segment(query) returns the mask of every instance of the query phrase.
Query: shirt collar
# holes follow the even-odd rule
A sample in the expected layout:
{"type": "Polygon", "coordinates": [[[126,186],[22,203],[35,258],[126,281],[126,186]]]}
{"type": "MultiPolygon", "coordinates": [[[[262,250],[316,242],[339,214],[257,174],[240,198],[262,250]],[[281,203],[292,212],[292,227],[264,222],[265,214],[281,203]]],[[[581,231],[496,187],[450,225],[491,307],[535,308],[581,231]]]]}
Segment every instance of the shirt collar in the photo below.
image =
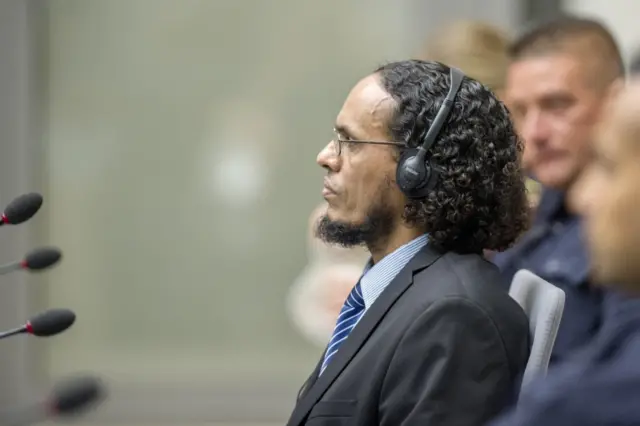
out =
{"type": "Polygon", "coordinates": [[[567,212],[565,207],[566,199],[566,195],[564,192],[548,188],[544,188],[542,194],[539,204],[536,210],[536,223],[546,223],[551,222],[558,218],[567,216],[571,217],[572,215],[567,212]]]}
{"type": "Polygon", "coordinates": [[[400,247],[390,254],[385,257],[374,265],[371,258],[365,267],[363,275],[360,282],[366,310],[372,305],[378,297],[397,275],[418,252],[427,245],[428,237],[426,234],[420,236],[400,247]]]}

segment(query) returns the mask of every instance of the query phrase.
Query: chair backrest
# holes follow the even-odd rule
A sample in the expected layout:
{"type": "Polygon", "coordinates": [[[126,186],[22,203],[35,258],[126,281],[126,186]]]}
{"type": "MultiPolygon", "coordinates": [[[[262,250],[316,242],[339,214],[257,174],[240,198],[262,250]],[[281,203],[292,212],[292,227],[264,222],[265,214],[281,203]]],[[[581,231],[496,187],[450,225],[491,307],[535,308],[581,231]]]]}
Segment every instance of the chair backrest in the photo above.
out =
{"type": "Polygon", "coordinates": [[[565,295],[564,291],[527,270],[519,270],[514,277],[509,292],[510,296],[522,307],[529,319],[530,332],[532,340],[532,346],[530,356],[527,363],[522,381],[521,387],[528,385],[532,379],[546,375],[551,355],[562,317],[565,301],[565,295]]]}

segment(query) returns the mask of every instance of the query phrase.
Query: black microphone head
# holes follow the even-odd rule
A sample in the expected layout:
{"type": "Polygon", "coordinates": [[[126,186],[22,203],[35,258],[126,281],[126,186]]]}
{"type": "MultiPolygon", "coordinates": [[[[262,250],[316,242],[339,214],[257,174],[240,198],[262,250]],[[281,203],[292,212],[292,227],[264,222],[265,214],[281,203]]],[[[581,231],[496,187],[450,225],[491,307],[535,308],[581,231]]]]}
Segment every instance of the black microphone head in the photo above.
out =
{"type": "Polygon", "coordinates": [[[21,264],[23,268],[30,270],[41,270],[52,266],[60,261],[62,254],[58,248],[52,247],[45,247],[43,248],[39,248],[32,251],[27,255],[21,264]]]}
{"type": "Polygon", "coordinates": [[[19,224],[28,220],[36,214],[42,205],[43,201],[43,197],[37,193],[27,193],[15,198],[5,209],[0,221],[7,224],[19,224]]]}
{"type": "Polygon", "coordinates": [[[101,380],[96,377],[90,376],[80,376],[67,379],[55,385],[52,391],[49,401],[49,408],[55,415],[66,415],[77,414],[82,410],[88,408],[104,399],[106,392],[101,380]]]}
{"type": "Polygon", "coordinates": [[[46,337],[58,334],[66,330],[75,322],[76,316],[73,311],[66,309],[50,309],[31,318],[26,325],[26,331],[31,334],[41,337],[46,337]]]}

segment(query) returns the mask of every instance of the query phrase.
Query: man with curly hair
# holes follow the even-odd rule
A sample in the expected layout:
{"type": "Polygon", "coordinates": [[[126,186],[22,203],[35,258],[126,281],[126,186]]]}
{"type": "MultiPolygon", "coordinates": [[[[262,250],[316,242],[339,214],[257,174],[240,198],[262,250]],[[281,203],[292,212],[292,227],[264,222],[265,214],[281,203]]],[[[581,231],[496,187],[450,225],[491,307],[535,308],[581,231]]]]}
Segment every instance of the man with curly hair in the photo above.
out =
{"type": "Polygon", "coordinates": [[[387,64],[355,84],[336,119],[334,137],[318,156],[317,161],[326,171],[323,194],[328,206],[318,223],[317,235],[325,241],[348,247],[365,245],[372,255],[362,276],[345,301],[331,339],[315,369],[300,392],[288,426],[341,424],[362,425],[480,425],[509,404],[517,391],[517,381],[527,362],[530,342],[526,315],[501,286],[499,269],[482,257],[483,249],[500,250],[510,246],[528,224],[528,203],[519,164],[522,148],[504,106],[487,87],[439,63],[414,60],[387,64]],[[427,164],[433,175],[425,189],[416,192],[408,190],[402,169],[421,170],[427,164]],[[425,153],[415,149],[431,139],[435,142],[425,153]]]}

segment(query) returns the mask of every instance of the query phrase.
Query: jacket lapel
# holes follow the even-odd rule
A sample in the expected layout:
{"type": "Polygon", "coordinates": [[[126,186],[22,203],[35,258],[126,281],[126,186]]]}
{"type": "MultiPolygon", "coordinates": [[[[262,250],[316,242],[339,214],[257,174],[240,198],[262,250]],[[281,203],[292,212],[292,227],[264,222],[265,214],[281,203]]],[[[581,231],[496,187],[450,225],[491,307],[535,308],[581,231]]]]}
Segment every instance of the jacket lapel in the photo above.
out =
{"type": "Polygon", "coordinates": [[[309,390],[317,379],[323,362],[324,356],[326,348],[312,373],[304,383],[298,392],[297,401],[299,401],[307,394],[309,390]]]}
{"type": "Polygon", "coordinates": [[[357,353],[395,302],[407,289],[413,282],[414,273],[426,268],[438,259],[443,253],[428,245],[418,252],[385,289],[375,302],[365,313],[359,322],[334,356],[331,362],[321,376],[317,378],[318,366],[301,391],[300,397],[286,426],[297,426],[302,423],[316,403],[357,353]],[[313,381],[316,376],[317,380],[313,381]]]}

